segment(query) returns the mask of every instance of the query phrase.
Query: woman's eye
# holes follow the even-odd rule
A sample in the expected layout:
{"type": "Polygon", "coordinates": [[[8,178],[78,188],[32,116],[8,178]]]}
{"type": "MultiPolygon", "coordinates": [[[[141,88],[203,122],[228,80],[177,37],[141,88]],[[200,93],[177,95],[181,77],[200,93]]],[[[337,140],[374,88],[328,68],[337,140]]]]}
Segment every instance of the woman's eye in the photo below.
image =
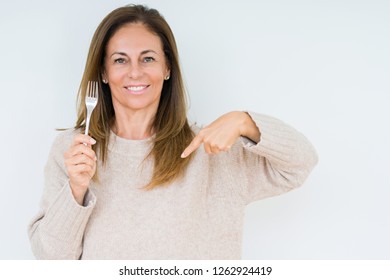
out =
{"type": "Polygon", "coordinates": [[[142,60],[145,62],[153,62],[155,59],[152,57],[146,57],[142,60]]]}
{"type": "Polygon", "coordinates": [[[120,64],[121,64],[125,63],[125,59],[121,58],[117,58],[117,60],[116,58],[114,62],[120,64]]]}

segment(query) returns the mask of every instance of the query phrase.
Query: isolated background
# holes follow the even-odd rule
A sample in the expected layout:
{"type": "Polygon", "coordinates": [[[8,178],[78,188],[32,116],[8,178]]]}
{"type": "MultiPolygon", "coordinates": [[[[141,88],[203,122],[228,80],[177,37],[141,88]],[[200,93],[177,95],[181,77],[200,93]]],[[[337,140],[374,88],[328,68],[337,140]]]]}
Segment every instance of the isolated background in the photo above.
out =
{"type": "MultiPolygon", "coordinates": [[[[253,203],[247,209],[243,246],[243,259],[390,259],[390,177],[389,173],[390,113],[390,2],[385,0],[259,1],[240,0],[152,1],[141,2],[156,8],[164,15],[174,31],[180,52],[184,75],[191,99],[190,118],[205,125],[227,111],[247,109],[275,116],[294,126],[308,137],[318,150],[320,162],[302,188],[281,196],[253,203]]],[[[36,0],[0,1],[0,118],[1,122],[0,259],[32,259],[27,234],[27,224],[37,211],[43,184],[43,169],[57,128],[72,127],[75,120],[75,100],[92,34],[99,23],[109,11],[131,2],[125,1],[36,0]]]]}

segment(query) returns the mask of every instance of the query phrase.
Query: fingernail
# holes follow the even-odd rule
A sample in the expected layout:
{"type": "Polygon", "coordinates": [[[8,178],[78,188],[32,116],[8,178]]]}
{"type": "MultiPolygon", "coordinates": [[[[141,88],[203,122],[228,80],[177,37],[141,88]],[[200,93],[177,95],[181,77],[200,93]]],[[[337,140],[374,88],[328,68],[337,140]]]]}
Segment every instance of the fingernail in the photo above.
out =
{"type": "Polygon", "coordinates": [[[94,160],[97,161],[97,157],[95,155],[94,160]]]}
{"type": "Polygon", "coordinates": [[[184,152],[181,154],[181,158],[185,158],[186,156],[185,152],[184,152]]]}
{"type": "Polygon", "coordinates": [[[90,140],[91,145],[92,144],[96,144],[96,140],[92,138],[90,140]]]}

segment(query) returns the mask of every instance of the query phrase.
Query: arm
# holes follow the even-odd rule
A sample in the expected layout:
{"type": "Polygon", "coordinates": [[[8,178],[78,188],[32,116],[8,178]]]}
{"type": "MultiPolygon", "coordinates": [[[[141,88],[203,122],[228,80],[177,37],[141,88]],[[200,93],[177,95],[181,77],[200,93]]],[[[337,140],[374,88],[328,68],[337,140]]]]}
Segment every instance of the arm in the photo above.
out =
{"type": "Polygon", "coordinates": [[[318,161],[318,157],[315,149],[305,136],[292,127],[277,119],[272,117],[255,113],[249,112],[249,115],[254,123],[261,133],[260,140],[256,143],[252,143],[243,139],[242,144],[245,148],[240,150],[241,169],[247,180],[243,187],[247,203],[264,198],[281,194],[298,187],[302,185],[318,161]]]}
{"type": "Polygon", "coordinates": [[[275,118],[255,113],[231,112],[222,116],[212,123],[201,130],[191,143],[184,151],[182,157],[187,156],[203,144],[206,152],[210,154],[216,154],[233,149],[231,155],[233,162],[239,162],[238,167],[240,171],[242,194],[246,203],[263,198],[283,193],[301,185],[310,173],[312,169],[316,164],[318,159],[315,149],[303,135],[290,126],[275,118]],[[240,136],[242,140],[241,145],[234,145],[240,136]]]}
{"type": "Polygon", "coordinates": [[[73,137],[73,133],[65,132],[58,136],[53,145],[45,169],[45,182],[40,211],[30,223],[28,229],[31,245],[34,255],[39,259],[79,259],[82,253],[82,240],[86,225],[94,207],[96,199],[92,193],[88,190],[85,196],[83,205],[80,205],[73,196],[63,158],[64,148],[69,146],[73,137]]]}
{"type": "Polygon", "coordinates": [[[189,155],[203,144],[205,151],[209,154],[216,154],[228,151],[240,136],[247,137],[253,141],[258,142],[260,138],[260,132],[248,114],[244,112],[234,111],[223,115],[209,125],[203,128],[183,152],[181,157],[184,158],[189,155]]]}

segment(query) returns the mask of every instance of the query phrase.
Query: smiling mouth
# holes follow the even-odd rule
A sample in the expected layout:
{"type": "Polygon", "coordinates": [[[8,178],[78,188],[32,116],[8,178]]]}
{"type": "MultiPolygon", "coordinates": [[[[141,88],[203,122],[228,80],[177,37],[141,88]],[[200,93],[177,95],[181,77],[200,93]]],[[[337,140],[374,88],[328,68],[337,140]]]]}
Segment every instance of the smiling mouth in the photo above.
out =
{"type": "Polygon", "coordinates": [[[124,88],[130,93],[133,94],[141,94],[150,86],[148,85],[138,85],[136,86],[128,86],[124,88]]]}

